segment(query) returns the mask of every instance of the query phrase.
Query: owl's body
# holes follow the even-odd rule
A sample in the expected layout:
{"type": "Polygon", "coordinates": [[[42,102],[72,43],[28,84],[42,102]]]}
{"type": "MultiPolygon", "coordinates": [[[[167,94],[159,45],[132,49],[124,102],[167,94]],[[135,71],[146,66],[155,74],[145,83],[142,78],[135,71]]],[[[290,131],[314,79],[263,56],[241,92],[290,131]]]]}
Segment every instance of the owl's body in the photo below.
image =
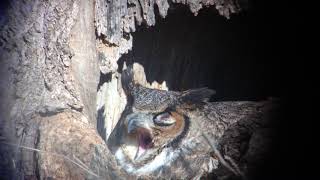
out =
{"type": "Polygon", "coordinates": [[[251,112],[257,112],[258,103],[248,102],[231,103],[217,102],[211,103],[207,102],[210,96],[214,94],[213,90],[203,88],[181,92],[165,91],[146,88],[134,83],[132,71],[129,69],[122,74],[122,85],[128,97],[128,103],[115,129],[108,140],[108,146],[114,154],[120,167],[124,169],[127,173],[135,177],[162,178],[166,179],[171,178],[175,179],[198,178],[211,172],[219,166],[219,159],[212,155],[213,150],[203,135],[204,134],[214,142],[218,142],[228,127],[251,114],[251,112]],[[246,108],[240,110],[238,107],[244,104],[246,104],[246,108]],[[225,115],[225,108],[229,109],[225,115]]]}

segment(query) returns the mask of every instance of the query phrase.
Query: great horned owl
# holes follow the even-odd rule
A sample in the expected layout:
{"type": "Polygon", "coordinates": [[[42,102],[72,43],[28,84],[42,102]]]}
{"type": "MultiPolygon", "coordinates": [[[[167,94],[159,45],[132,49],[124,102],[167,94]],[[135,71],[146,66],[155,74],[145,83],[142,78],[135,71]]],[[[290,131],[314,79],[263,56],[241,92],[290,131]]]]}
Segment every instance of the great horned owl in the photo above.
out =
{"type": "Polygon", "coordinates": [[[229,103],[219,102],[212,103],[207,100],[216,92],[206,88],[195,89],[182,92],[166,91],[147,88],[133,82],[133,71],[129,68],[122,73],[121,79],[123,88],[128,98],[128,103],[117,125],[108,140],[108,146],[115,156],[119,166],[125,170],[128,174],[138,177],[165,178],[181,179],[190,178],[198,178],[218,167],[219,163],[218,159],[212,156],[212,148],[208,143],[205,137],[201,136],[205,133],[209,139],[219,139],[227,127],[248,115],[251,110],[249,104],[253,104],[252,108],[256,108],[254,104],[250,102],[229,103]],[[240,111],[237,107],[243,103],[247,103],[247,111],[240,111]],[[225,108],[228,108],[228,114],[225,114],[225,108]]]}

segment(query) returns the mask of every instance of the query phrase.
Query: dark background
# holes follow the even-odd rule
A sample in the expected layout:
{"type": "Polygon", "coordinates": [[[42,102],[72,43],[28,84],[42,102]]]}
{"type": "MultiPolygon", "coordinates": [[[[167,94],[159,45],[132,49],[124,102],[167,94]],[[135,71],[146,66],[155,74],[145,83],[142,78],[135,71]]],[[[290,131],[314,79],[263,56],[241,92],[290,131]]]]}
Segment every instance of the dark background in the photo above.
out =
{"type": "Polygon", "coordinates": [[[120,70],[123,62],[131,64],[137,62],[144,66],[148,82],[156,81],[160,83],[165,80],[170,90],[183,90],[202,87],[208,87],[218,92],[212,99],[216,101],[237,100],[261,100],[271,97],[280,97],[286,95],[290,77],[288,73],[291,69],[292,60],[289,56],[296,51],[294,45],[296,40],[295,27],[289,28],[292,16],[287,14],[288,18],[284,17],[282,12],[277,13],[274,9],[268,9],[266,4],[259,4],[251,2],[246,11],[232,16],[230,20],[220,16],[214,7],[201,9],[197,17],[193,15],[187,6],[181,5],[176,5],[171,8],[166,18],[161,18],[158,14],[156,26],[152,27],[140,26],[133,36],[133,49],[119,60],[120,70]]]}

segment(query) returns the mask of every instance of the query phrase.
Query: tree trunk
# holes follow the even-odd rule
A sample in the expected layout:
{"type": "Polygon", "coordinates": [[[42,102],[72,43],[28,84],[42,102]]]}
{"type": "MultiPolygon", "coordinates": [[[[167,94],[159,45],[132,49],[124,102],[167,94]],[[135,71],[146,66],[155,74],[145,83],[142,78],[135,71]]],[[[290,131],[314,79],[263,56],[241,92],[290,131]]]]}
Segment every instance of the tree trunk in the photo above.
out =
{"type": "MultiPolygon", "coordinates": [[[[0,81],[1,89],[0,140],[1,144],[0,153],[0,176],[6,179],[44,179],[48,178],[61,179],[112,179],[121,177],[125,179],[131,176],[116,167],[115,159],[109,151],[105,142],[119,118],[126,103],[125,96],[121,88],[117,62],[121,55],[129,51],[132,47],[132,34],[136,29],[136,25],[144,24],[151,26],[155,25],[154,3],[158,6],[159,14],[165,18],[172,2],[164,0],[148,1],[128,0],[112,1],[98,0],[94,1],[80,0],[50,0],[34,0],[32,1],[12,1],[2,21],[0,38],[1,54],[0,81]],[[99,84],[100,72],[102,77],[106,78],[103,84],[99,84]]],[[[248,125],[231,127],[221,140],[221,148],[237,150],[241,149],[238,141],[246,142],[247,146],[255,147],[257,141],[263,136],[265,124],[255,124],[254,126],[248,125]],[[246,134],[247,139],[241,139],[242,134],[246,134]],[[235,137],[238,131],[240,133],[239,138],[235,137]]],[[[207,1],[173,1],[173,3],[180,3],[188,5],[195,16],[204,5],[214,5],[220,14],[227,17],[240,10],[239,1],[231,1],[209,0],[207,1]]],[[[144,69],[135,64],[135,72],[139,82],[146,86],[162,89],[167,89],[165,84],[147,84],[144,69]]],[[[239,161],[242,155],[257,157],[262,155],[254,155],[255,151],[246,153],[242,152],[232,152],[225,150],[231,157],[236,155],[239,161]]],[[[249,124],[255,123],[260,117],[245,121],[249,124]]],[[[216,173],[222,177],[226,174],[216,173]]],[[[239,110],[247,108],[239,106],[239,110]]],[[[222,132],[228,129],[224,126],[222,132]]],[[[270,107],[268,103],[264,107],[270,107]]],[[[244,159],[253,159],[249,157],[244,159]]]]}

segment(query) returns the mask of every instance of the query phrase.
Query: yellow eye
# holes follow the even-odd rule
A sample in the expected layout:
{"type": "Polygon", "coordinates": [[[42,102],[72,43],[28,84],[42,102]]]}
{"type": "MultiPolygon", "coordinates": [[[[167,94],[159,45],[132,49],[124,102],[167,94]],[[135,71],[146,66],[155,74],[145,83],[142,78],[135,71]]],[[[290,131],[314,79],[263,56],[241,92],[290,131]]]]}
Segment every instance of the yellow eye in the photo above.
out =
{"type": "Polygon", "coordinates": [[[173,118],[169,112],[166,112],[159,114],[155,116],[153,120],[156,125],[163,126],[167,126],[171,125],[175,123],[175,119],[173,118]]]}

